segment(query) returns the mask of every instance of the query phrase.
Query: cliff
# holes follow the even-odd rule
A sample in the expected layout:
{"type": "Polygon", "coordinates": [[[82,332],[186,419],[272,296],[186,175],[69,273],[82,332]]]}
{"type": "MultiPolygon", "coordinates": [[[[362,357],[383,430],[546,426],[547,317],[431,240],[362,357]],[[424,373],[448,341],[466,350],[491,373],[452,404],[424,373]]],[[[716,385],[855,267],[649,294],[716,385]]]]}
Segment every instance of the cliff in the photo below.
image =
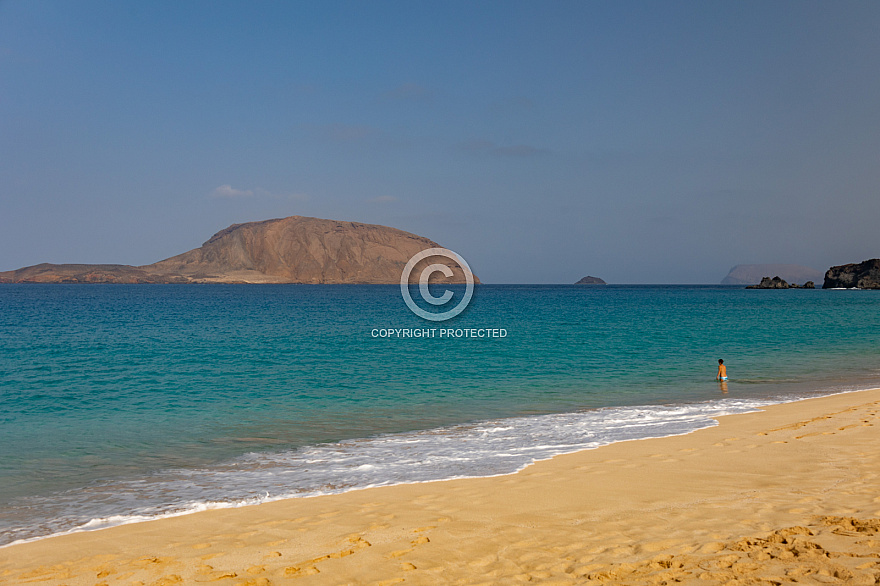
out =
{"type": "MultiPolygon", "coordinates": [[[[145,266],[66,264],[43,264],[0,273],[0,282],[63,283],[298,283],[321,284],[398,284],[406,262],[418,251],[441,246],[426,238],[385,226],[293,216],[292,217],[233,225],[215,234],[200,247],[170,258],[145,266]]],[[[439,262],[452,268],[453,276],[448,282],[464,282],[463,271],[457,262],[433,258],[422,261],[412,273],[416,283],[421,268],[431,262],[439,262]]]]}
{"type": "Polygon", "coordinates": [[[847,288],[880,289],[880,259],[872,259],[863,262],[829,267],[831,268],[825,273],[823,288],[847,288]]]}
{"type": "Polygon", "coordinates": [[[808,267],[789,264],[747,264],[734,266],[720,283],[726,285],[749,285],[758,284],[765,275],[775,275],[790,282],[802,283],[810,280],[817,281],[822,278],[822,272],[808,267]]]}

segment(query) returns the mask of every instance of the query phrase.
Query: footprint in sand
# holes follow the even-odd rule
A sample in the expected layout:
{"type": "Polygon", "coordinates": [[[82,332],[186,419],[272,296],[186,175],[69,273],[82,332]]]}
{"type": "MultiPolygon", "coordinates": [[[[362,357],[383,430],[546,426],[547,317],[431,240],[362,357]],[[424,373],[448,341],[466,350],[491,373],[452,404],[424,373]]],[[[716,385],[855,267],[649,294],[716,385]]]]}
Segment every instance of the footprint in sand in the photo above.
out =
{"type": "Polygon", "coordinates": [[[303,576],[319,574],[320,572],[317,567],[312,566],[304,567],[291,566],[284,569],[284,577],[299,577],[303,576]]]}
{"type": "Polygon", "coordinates": [[[53,566],[52,568],[40,567],[35,570],[23,573],[19,575],[19,579],[31,579],[26,581],[32,582],[53,579],[66,579],[71,577],[69,570],[65,569],[60,566],[53,566]]]}
{"type": "Polygon", "coordinates": [[[235,586],[271,586],[271,583],[268,578],[262,577],[260,578],[250,579],[243,581],[237,582],[235,586]]]}
{"type": "Polygon", "coordinates": [[[128,565],[144,568],[167,564],[175,560],[171,557],[144,557],[128,562],[128,565]]]}

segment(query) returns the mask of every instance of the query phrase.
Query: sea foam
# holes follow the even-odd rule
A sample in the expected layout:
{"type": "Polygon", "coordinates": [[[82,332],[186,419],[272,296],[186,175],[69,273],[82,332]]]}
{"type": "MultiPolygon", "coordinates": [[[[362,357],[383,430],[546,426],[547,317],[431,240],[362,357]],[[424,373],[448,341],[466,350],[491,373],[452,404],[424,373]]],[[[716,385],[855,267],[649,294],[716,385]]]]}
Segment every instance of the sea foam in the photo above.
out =
{"type": "Polygon", "coordinates": [[[0,543],[7,545],[59,534],[98,529],[212,509],[244,506],[288,498],[317,496],[379,486],[512,474],[539,460],[622,441],[681,435],[718,424],[713,417],[754,411],[781,400],[724,399],[690,404],[618,407],[566,413],[499,419],[413,432],[391,434],[304,447],[295,450],[246,454],[215,466],[190,469],[173,469],[123,481],[95,483],[82,489],[45,496],[19,498],[4,510],[0,543]]]}

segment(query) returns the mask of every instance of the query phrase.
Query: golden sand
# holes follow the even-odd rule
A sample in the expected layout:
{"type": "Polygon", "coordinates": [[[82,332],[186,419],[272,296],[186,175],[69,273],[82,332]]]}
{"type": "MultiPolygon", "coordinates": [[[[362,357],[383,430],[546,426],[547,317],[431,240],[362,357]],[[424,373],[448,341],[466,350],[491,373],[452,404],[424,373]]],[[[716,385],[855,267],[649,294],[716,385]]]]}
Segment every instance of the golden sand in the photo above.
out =
{"type": "Polygon", "coordinates": [[[237,509],[226,509],[57,537],[0,549],[0,584],[222,584],[515,584],[527,582],[546,584],[778,584],[799,583],[880,584],[880,389],[771,406],[759,413],[721,417],[720,425],[684,436],[626,442],[542,461],[515,475],[369,489],[331,496],[288,500],[237,509]]]}

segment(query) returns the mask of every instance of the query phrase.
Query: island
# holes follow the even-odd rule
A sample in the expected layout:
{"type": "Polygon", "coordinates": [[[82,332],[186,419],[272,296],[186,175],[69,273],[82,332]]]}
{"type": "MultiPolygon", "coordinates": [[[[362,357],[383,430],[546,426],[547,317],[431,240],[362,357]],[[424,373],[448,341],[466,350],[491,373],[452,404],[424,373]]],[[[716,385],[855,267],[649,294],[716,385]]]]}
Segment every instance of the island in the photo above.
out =
{"type": "MultiPolygon", "coordinates": [[[[0,273],[0,283],[117,283],[121,284],[238,283],[363,284],[399,284],[404,266],[411,257],[422,250],[442,246],[427,238],[387,226],[296,216],[231,225],[215,234],[200,247],[152,264],[140,266],[109,264],[40,264],[0,273]]],[[[447,265],[454,275],[444,282],[465,283],[464,270],[455,260],[432,256],[418,264],[412,273],[417,283],[421,267],[429,262],[447,265]]],[[[432,283],[440,274],[435,272],[432,283]]]]}
{"type": "Polygon", "coordinates": [[[598,277],[590,276],[585,276],[575,283],[577,285],[607,285],[606,281],[598,277]]]}

